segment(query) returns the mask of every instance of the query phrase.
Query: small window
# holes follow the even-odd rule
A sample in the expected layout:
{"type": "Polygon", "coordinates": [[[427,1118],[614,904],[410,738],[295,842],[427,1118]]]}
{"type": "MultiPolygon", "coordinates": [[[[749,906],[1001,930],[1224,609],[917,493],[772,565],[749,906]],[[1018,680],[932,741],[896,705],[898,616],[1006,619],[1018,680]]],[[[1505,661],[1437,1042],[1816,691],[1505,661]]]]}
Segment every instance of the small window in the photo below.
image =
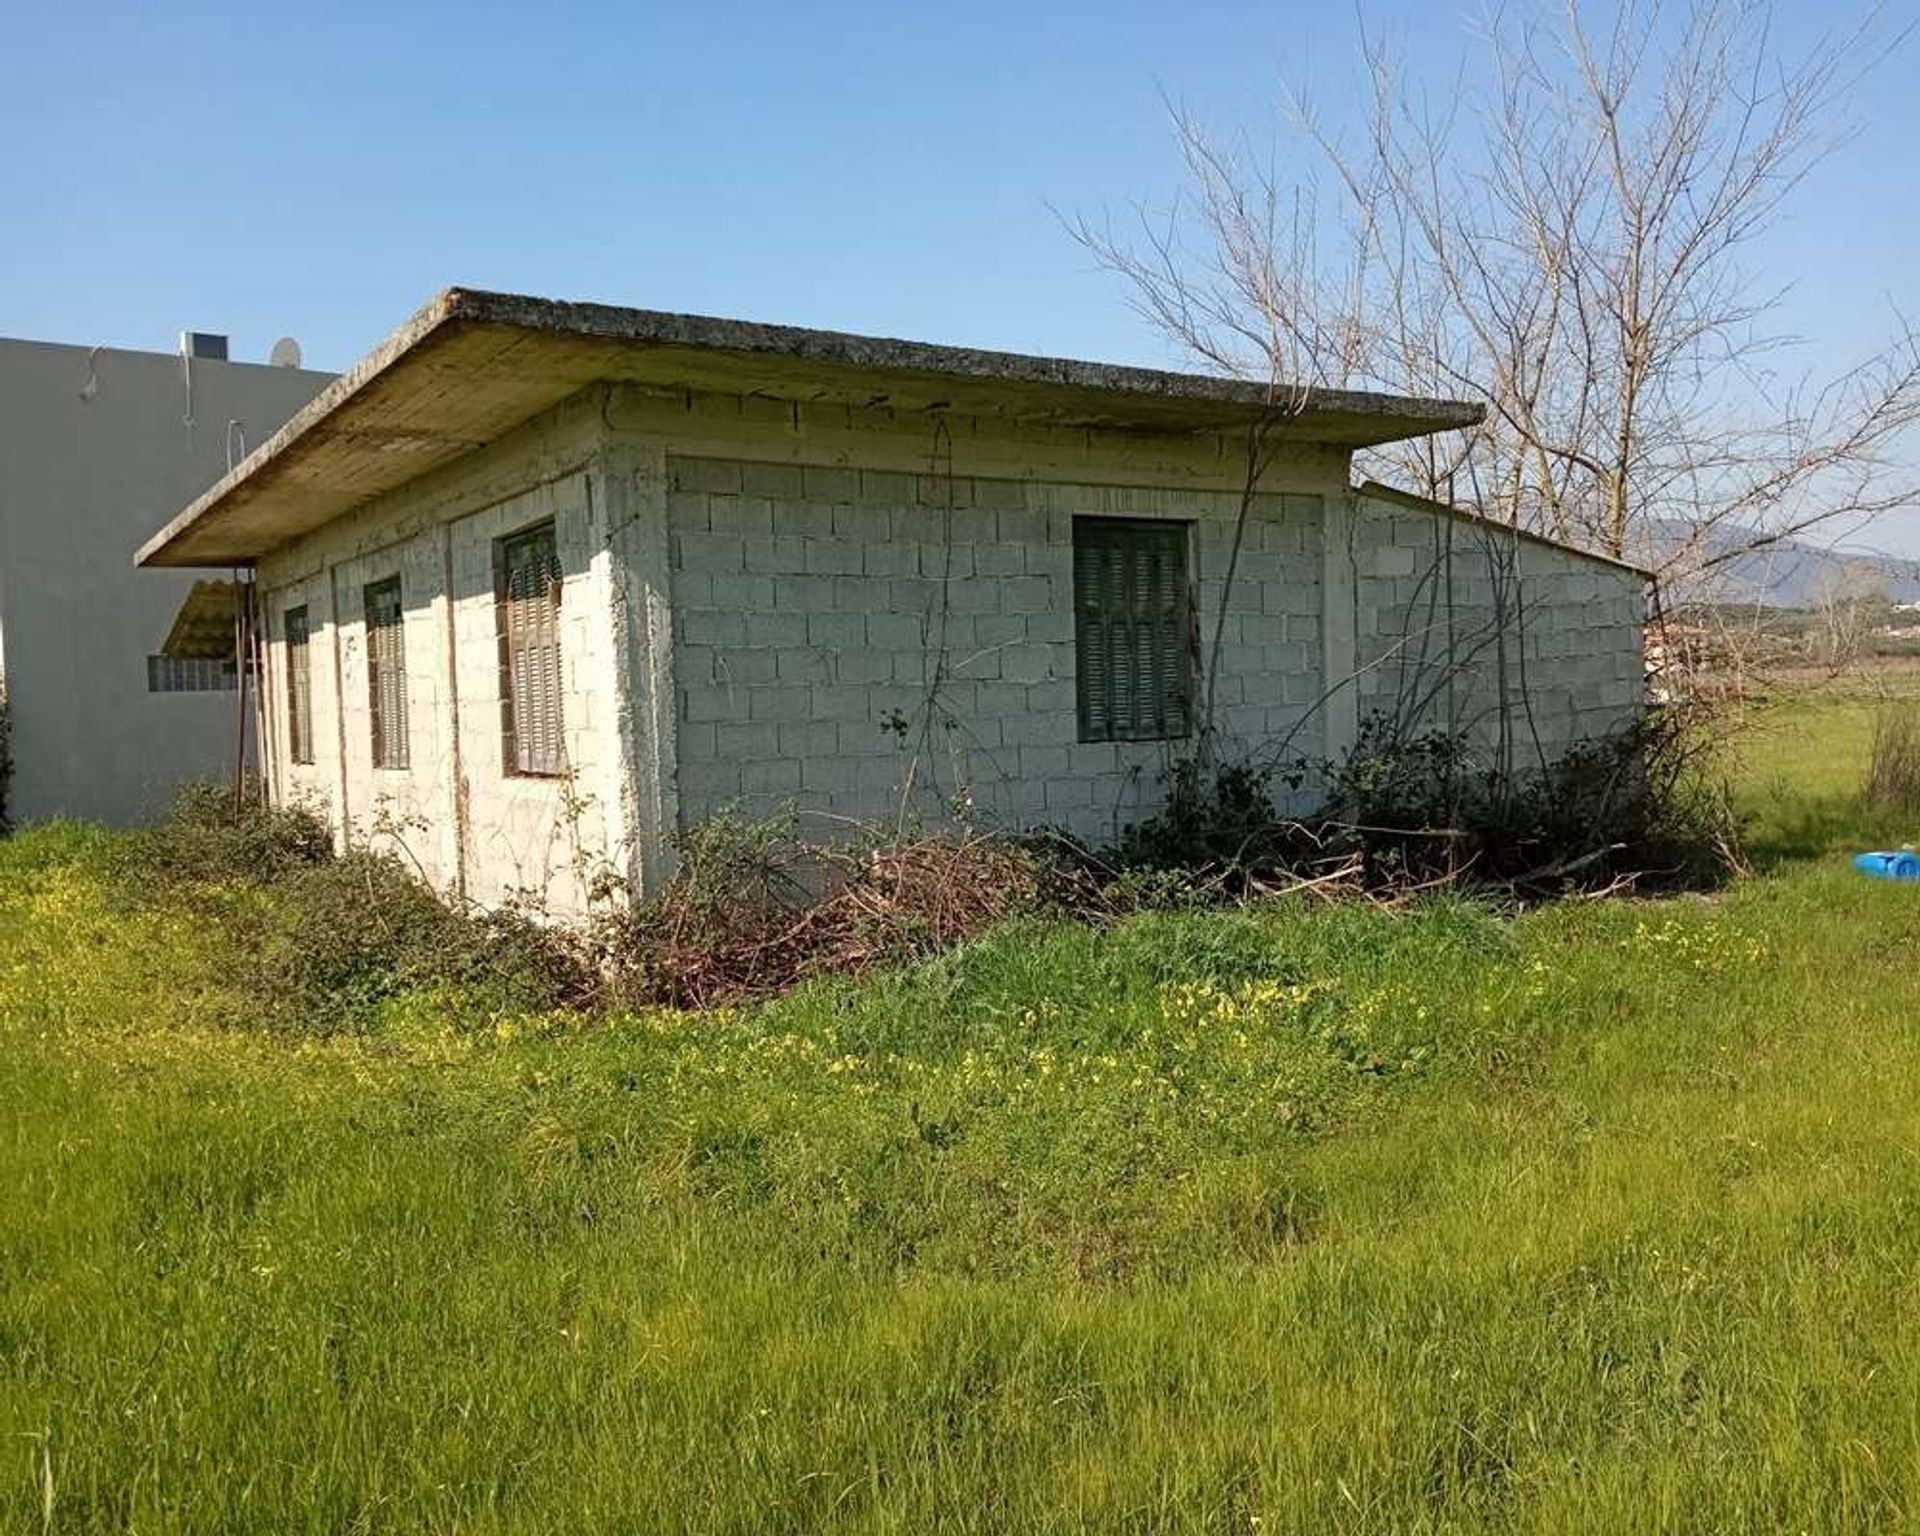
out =
{"type": "Polygon", "coordinates": [[[1155,740],[1187,736],[1191,729],[1193,670],[1187,564],[1190,525],[1184,522],[1088,518],[1074,519],[1074,602],[1079,739],[1090,742],[1155,740]]]}
{"type": "Polygon", "coordinates": [[[150,654],[147,658],[147,686],[149,692],[162,694],[235,691],[238,684],[238,670],[232,658],[175,657],[163,654],[150,654]]]}
{"type": "Polygon", "coordinates": [[[409,766],[407,695],[403,615],[400,578],[396,575],[363,588],[373,765],[382,769],[404,769],[409,766]]]}
{"type": "Polygon", "coordinates": [[[289,746],[291,761],[300,764],[312,764],[314,760],[308,608],[303,605],[286,611],[282,622],[287,655],[287,691],[289,746]]]}
{"type": "Polygon", "coordinates": [[[553,523],[548,522],[496,542],[496,582],[501,680],[503,759],[507,773],[524,776],[557,776],[565,771],[562,711],[562,672],[559,620],[562,582],[553,523]]]}

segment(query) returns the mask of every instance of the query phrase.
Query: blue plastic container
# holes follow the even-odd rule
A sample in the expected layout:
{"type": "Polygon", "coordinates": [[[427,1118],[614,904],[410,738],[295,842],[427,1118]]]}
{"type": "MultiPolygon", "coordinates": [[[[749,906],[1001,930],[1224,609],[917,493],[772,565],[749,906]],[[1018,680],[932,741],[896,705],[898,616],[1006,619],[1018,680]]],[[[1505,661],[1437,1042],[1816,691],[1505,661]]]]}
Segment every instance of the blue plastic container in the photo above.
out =
{"type": "Polygon", "coordinates": [[[1920,853],[1911,850],[1864,852],[1855,856],[1854,865],[1860,871],[1875,878],[1890,880],[1920,880],[1920,853]]]}

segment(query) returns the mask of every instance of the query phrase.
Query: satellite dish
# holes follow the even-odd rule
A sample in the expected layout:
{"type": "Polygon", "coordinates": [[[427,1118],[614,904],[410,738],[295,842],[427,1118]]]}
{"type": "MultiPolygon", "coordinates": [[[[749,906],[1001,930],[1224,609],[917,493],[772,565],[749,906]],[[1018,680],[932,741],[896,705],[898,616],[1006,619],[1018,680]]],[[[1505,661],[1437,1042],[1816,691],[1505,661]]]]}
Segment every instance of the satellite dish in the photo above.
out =
{"type": "Polygon", "coordinates": [[[272,346],[269,357],[270,365],[286,368],[300,368],[302,361],[302,354],[300,346],[296,339],[290,336],[279,338],[272,346]]]}

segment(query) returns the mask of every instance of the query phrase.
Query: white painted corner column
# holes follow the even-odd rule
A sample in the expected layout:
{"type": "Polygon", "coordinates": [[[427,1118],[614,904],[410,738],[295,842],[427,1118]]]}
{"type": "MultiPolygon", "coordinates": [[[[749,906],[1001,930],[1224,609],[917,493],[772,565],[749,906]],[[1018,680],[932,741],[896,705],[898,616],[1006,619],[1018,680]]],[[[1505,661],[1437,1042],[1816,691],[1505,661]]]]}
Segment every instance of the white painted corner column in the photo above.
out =
{"type": "Polygon", "coordinates": [[[663,443],[636,435],[610,435],[599,459],[599,499],[605,520],[605,546],[613,557],[610,588],[619,779],[613,800],[622,846],[615,856],[635,897],[656,894],[673,871],[679,818],[676,739],[677,707],[668,515],[667,451],[663,443]]]}

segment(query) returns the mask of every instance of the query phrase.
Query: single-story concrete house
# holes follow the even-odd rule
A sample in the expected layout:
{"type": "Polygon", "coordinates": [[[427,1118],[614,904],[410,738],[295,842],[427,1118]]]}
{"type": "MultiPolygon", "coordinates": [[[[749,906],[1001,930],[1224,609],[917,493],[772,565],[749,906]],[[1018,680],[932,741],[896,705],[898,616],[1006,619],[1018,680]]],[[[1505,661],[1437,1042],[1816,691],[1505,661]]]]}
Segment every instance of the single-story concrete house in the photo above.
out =
{"type": "Polygon", "coordinates": [[[558,913],[583,910],[595,888],[656,889],[670,871],[677,832],[727,805],[848,819],[945,814],[963,801],[987,824],[1064,827],[1097,844],[1156,805],[1166,768],[1209,717],[1219,755],[1339,756],[1377,710],[1549,753],[1623,723],[1641,704],[1644,573],[1349,478],[1356,448],[1474,424],[1478,405],[1321,390],[1283,397],[1245,382],[455,289],[437,298],[144,545],[142,565],[252,568],[262,638],[264,777],[275,800],[315,802],[347,841],[397,838],[430,879],[482,903],[532,889],[558,913]],[[1257,430],[1263,468],[1248,494],[1249,444],[1257,430]]]}

